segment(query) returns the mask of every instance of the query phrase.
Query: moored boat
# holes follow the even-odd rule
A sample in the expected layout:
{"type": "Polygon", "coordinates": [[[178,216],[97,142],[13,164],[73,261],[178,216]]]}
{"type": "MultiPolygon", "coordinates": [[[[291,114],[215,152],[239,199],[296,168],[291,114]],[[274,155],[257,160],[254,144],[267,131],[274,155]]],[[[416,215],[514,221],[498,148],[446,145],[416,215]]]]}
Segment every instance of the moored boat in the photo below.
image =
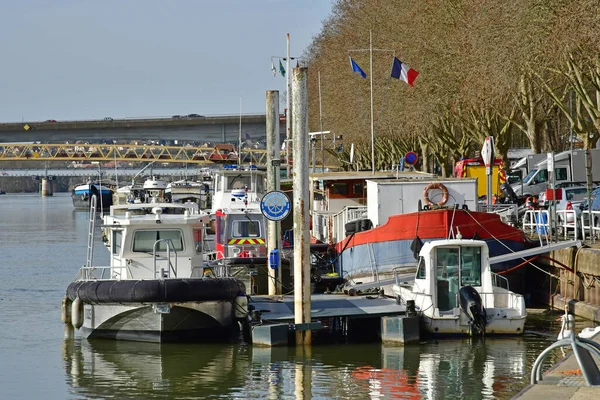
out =
{"type": "Polygon", "coordinates": [[[492,272],[489,260],[489,253],[487,243],[480,240],[464,239],[458,234],[458,238],[441,240],[425,243],[419,253],[417,268],[412,285],[398,281],[392,286],[392,290],[399,303],[408,304],[412,301],[420,317],[422,330],[430,334],[471,335],[483,335],[487,334],[502,335],[518,335],[523,333],[527,313],[523,296],[509,290],[508,280],[492,272]]]}
{"type": "Polygon", "coordinates": [[[90,203],[92,196],[98,197],[97,210],[102,211],[108,210],[113,203],[113,191],[107,184],[103,184],[92,182],[87,182],[89,183],[79,185],[73,188],[71,195],[74,206],[76,210],[90,210],[90,203]]]}
{"type": "MultiPolygon", "coordinates": [[[[483,240],[489,247],[489,254],[493,256],[523,250],[526,242],[523,232],[516,228],[502,222],[499,215],[456,208],[421,211],[390,216],[386,223],[371,229],[368,219],[360,219],[352,223],[356,226],[353,231],[348,231],[348,236],[334,246],[339,254],[338,267],[345,276],[359,278],[372,275],[374,268],[378,274],[390,273],[393,268],[415,266],[419,250],[426,242],[446,239],[453,236],[453,230],[459,229],[463,237],[483,240]]],[[[493,268],[497,271],[506,269],[506,265],[496,263],[493,268]]]]}
{"type": "Polygon", "coordinates": [[[109,266],[93,266],[93,245],[94,217],[90,218],[88,258],[75,280],[68,286],[63,304],[63,321],[80,330],[84,337],[156,342],[190,340],[223,339],[239,331],[238,321],[244,321],[247,313],[247,300],[244,283],[212,269],[205,264],[202,241],[208,215],[199,211],[197,203],[177,204],[152,201],[147,203],[135,203],[113,206],[109,215],[104,216],[103,237],[111,254],[109,266]]]}

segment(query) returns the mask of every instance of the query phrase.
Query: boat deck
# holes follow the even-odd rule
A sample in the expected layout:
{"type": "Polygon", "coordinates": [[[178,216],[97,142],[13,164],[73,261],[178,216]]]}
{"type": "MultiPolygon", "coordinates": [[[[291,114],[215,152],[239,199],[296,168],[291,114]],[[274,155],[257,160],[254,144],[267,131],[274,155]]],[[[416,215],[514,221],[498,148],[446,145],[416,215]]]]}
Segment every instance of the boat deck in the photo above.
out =
{"type": "MultiPolygon", "coordinates": [[[[375,295],[350,296],[342,294],[313,294],[311,298],[311,319],[342,317],[360,318],[399,315],[404,315],[406,310],[404,305],[398,305],[394,299],[375,295]]],[[[274,296],[258,295],[251,298],[249,305],[253,305],[257,310],[261,311],[263,320],[271,322],[294,322],[294,296],[274,296]]]]}

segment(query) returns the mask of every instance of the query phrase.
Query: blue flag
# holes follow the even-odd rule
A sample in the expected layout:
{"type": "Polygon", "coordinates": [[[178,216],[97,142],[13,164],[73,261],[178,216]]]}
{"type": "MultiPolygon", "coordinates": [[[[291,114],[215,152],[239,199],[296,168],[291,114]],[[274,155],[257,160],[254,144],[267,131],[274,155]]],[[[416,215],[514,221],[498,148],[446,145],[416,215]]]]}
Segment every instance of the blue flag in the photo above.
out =
{"type": "Polygon", "coordinates": [[[279,62],[279,70],[282,76],[285,77],[286,72],[285,68],[284,68],[282,63],[280,59],[279,62]]]}
{"type": "Polygon", "coordinates": [[[359,73],[362,78],[365,79],[367,75],[366,74],[350,56],[350,60],[352,71],[355,72],[359,73]]]}

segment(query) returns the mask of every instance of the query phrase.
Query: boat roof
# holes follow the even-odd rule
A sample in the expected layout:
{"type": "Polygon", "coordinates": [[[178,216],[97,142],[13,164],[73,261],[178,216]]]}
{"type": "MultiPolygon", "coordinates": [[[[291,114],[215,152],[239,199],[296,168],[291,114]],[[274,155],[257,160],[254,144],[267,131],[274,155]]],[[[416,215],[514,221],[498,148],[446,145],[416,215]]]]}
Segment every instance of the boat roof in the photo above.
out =
{"type": "Polygon", "coordinates": [[[309,175],[309,180],[314,181],[328,181],[351,180],[383,179],[390,179],[399,177],[404,178],[431,178],[436,176],[428,173],[417,171],[404,171],[400,172],[390,171],[377,171],[373,173],[370,171],[339,171],[341,172],[336,172],[314,173],[309,175]]]}
{"type": "Polygon", "coordinates": [[[240,167],[236,166],[236,168],[231,168],[223,169],[216,171],[215,175],[224,175],[222,176],[231,175],[248,175],[253,174],[260,175],[266,175],[266,171],[261,170],[254,168],[247,168],[242,166],[240,167]]]}
{"type": "Polygon", "coordinates": [[[130,203],[111,206],[109,215],[105,216],[105,221],[118,221],[120,225],[143,224],[157,224],[156,220],[170,224],[192,224],[204,222],[208,222],[209,216],[206,212],[200,211],[197,203],[190,202],[188,203],[130,203]],[[180,211],[176,213],[169,213],[167,209],[180,211]]]}
{"type": "Polygon", "coordinates": [[[437,182],[441,183],[454,182],[462,182],[477,181],[477,178],[456,178],[452,177],[444,178],[430,179],[425,177],[423,178],[419,178],[419,181],[415,181],[415,178],[405,178],[401,177],[397,179],[389,179],[383,180],[376,179],[370,180],[372,179],[367,179],[367,181],[373,181],[380,185],[386,185],[395,184],[399,182],[403,182],[418,183],[422,184],[424,179],[425,180],[432,183],[437,182]]]}
{"type": "Polygon", "coordinates": [[[429,252],[436,248],[440,247],[453,246],[462,246],[483,247],[488,248],[487,243],[481,240],[467,239],[443,239],[441,240],[435,240],[424,243],[419,253],[421,255],[429,252]]]}
{"type": "Polygon", "coordinates": [[[159,227],[167,225],[173,226],[176,225],[195,225],[208,222],[208,215],[192,214],[187,215],[181,214],[163,214],[159,215],[153,214],[126,214],[124,215],[111,215],[105,216],[105,223],[104,227],[120,227],[136,225],[146,225],[154,227],[159,227]],[[156,222],[160,219],[160,223],[156,222]]]}

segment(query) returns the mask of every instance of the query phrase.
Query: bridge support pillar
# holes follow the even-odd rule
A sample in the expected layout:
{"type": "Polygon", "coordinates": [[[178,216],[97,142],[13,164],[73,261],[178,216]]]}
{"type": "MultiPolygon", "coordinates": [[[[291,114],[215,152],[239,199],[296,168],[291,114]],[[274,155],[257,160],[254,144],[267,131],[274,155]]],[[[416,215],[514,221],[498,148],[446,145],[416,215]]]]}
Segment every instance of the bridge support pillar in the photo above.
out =
{"type": "Polygon", "coordinates": [[[49,177],[45,177],[41,178],[41,196],[43,197],[52,196],[53,194],[53,188],[52,181],[47,178],[49,177]]]}

